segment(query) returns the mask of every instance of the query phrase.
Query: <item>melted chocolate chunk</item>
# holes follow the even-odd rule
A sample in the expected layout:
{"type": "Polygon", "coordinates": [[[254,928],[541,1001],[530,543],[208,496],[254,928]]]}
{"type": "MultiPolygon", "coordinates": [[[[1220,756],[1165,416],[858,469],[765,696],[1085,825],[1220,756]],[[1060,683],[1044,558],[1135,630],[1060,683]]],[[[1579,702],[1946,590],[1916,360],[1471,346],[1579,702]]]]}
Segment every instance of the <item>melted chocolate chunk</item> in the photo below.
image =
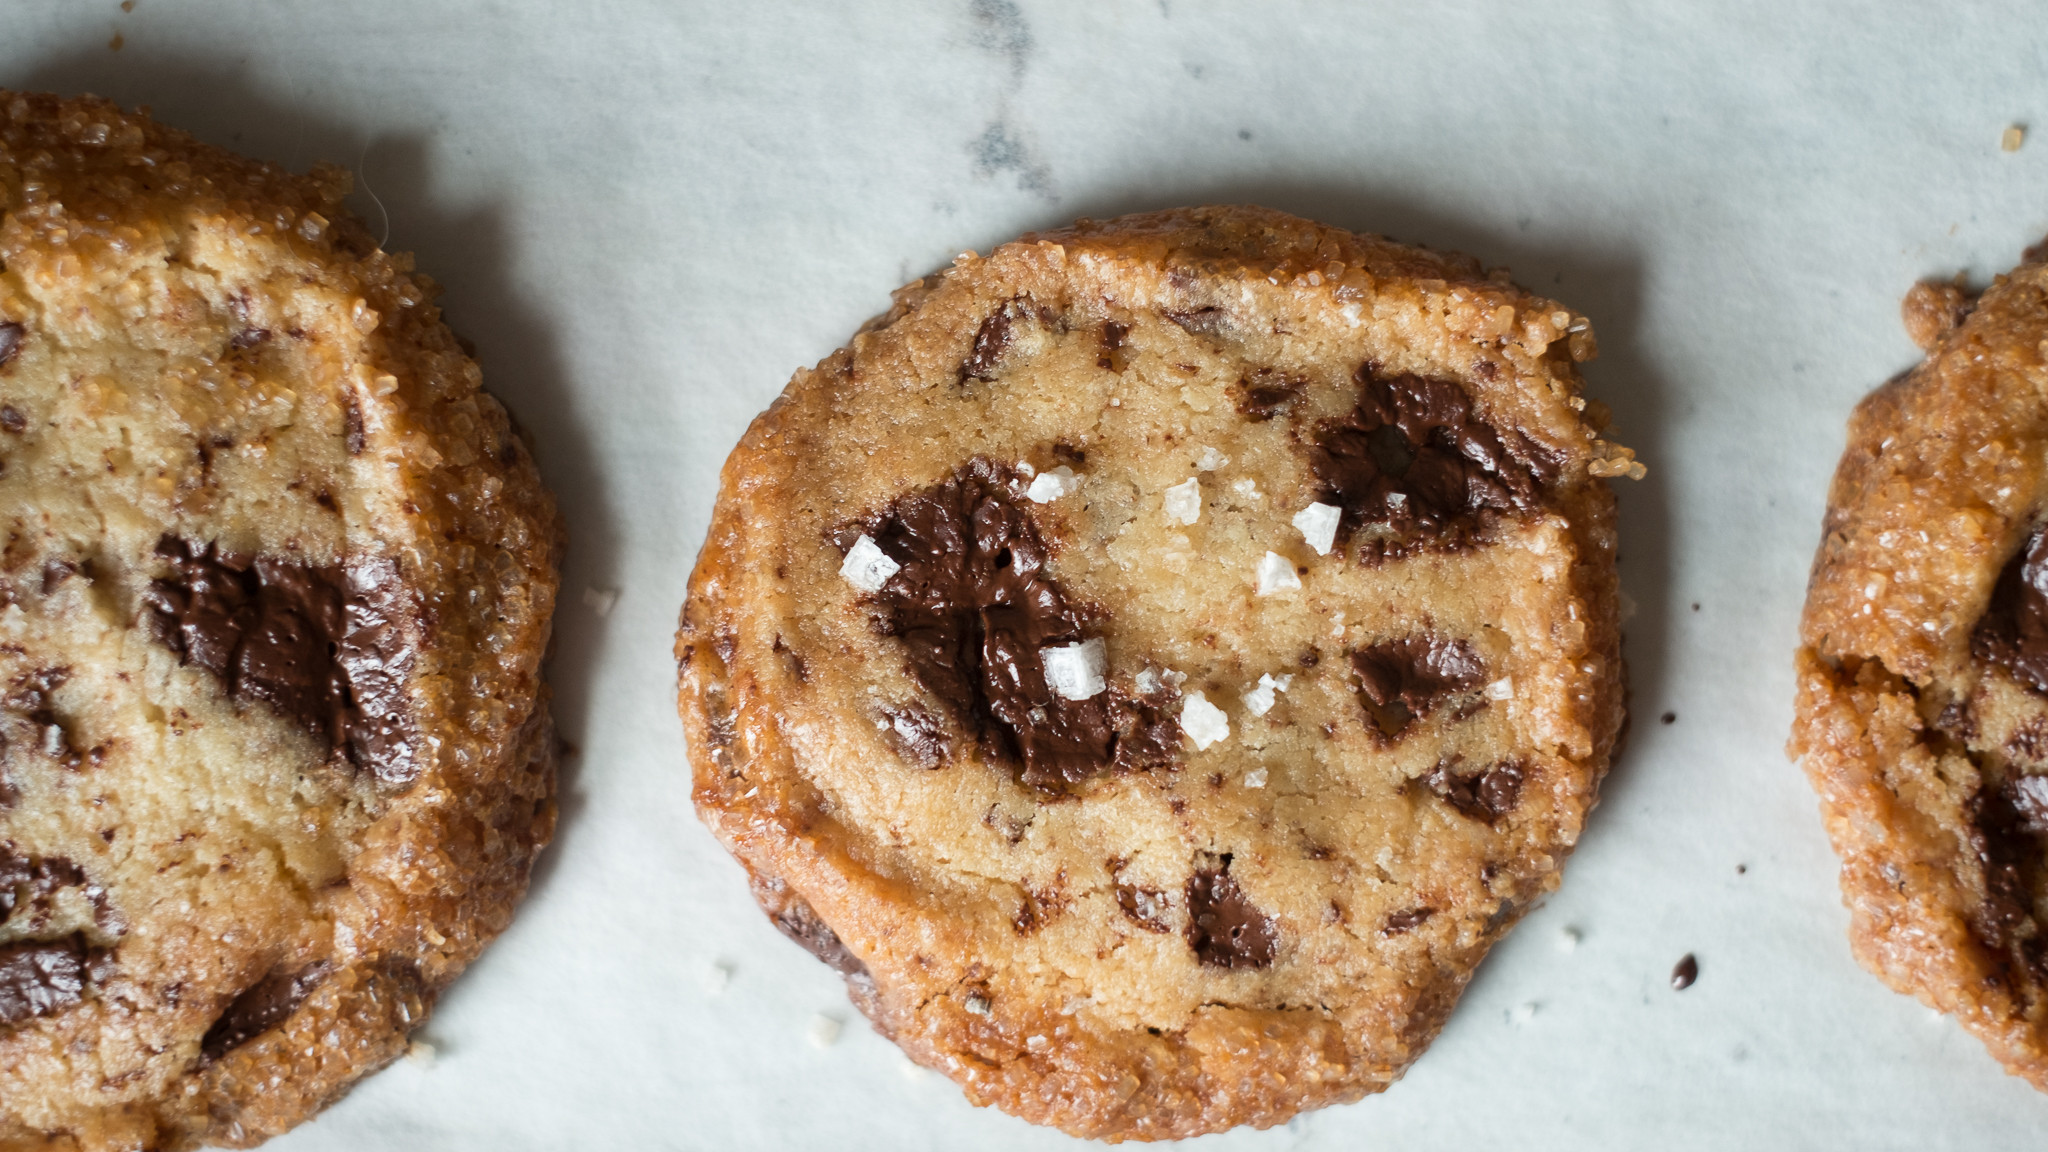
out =
{"type": "Polygon", "coordinates": [[[1399,737],[1416,718],[1426,715],[1447,698],[1476,690],[1483,682],[1486,674],[1483,662],[1467,643],[1427,632],[1384,642],[1353,652],[1351,660],[1367,710],[1379,731],[1388,738],[1399,737]]]}
{"type": "Polygon", "coordinates": [[[1524,781],[1524,768],[1516,762],[1498,763],[1477,774],[1467,776],[1454,773],[1458,758],[1453,757],[1438,763],[1432,771],[1422,778],[1423,785],[1433,794],[1467,817],[1491,824],[1515,807],[1524,781]]]}
{"type": "Polygon", "coordinates": [[[1437,911],[1429,907],[1416,907],[1394,912],[1387,917],[1381,930],[1381,935],[1388,937],[1404,934],[1426,922],[1437,911]]]}
{"type": "Polygon", "coordinates": [[[266,342],[271,338],[271,333],[268,329],[253,327],[242,329],[229,339],[229,348],[234,351],[244,351],[266,342]]]}
{"type": "Polygon", "coordinates": [[[1236,409],[1246,420],[1256,423],[1268,421],[1299,397],[1307,387],[1307,379],[1281,373],[1269,368],[1261,368],[1251,376],[1240,380],[1236,386],[1236,409]]]}
{"type": "Polygon", "coordinates": [[[23,942],[0,947],[0,1025],[13,1026],[81,1004],[96,968],[91,950],[82,934],[75,934],[59,941],[23,942]]]}
{"type": "Polygon", "coordinates": [[[1671,985],[1674,990],[1683,990],[1691,986],[1696,980],[1699,974],[1699,967],[1696,957],[1688,952],[1675,966],[1671,975],[1671,985]]]}
{"type": "Polygon", "coordinates": [[[283,1023],[332,970],[331,963],[320,961],[294,972],[270,974],[238,996],[208,1030],[202,1040],[202,1062],[212,1064],[227,1053],[283,1023]]]}
{"type": "Polygon", "coordinates": [[[411,783],[419,771],[405,684],[418,652],[411,626],[412,598],[390,560],[362,561],[348,568],[316,568],[268,556],[249,561],[216,553],[218,549],[165,537],[156,551],[171,564],[173,576],[153,581],[143,598],[161,643],[220,678],[232,697],[259,701],[329,744],[360,770],[369,771],[381,784],[396,787],[411,783]]]}
{"type": "MultiPolygon", "coordinates": [[[[22,324],[15,322],[0,323],[0,369],[6,368],[18,355],[25,337],[25,330],[22,324]]],[[[10,431],[19,431],[10,427],[10,431]]]]}
{"type": "Polygon", "coordinates": [[[0,428],[10,433],[19,434],[26,430],[27,420],[19,410],[10,405],[0,406],[0,428]]]}
{"type": "Polygon", "coordinates": [[[1370,362],[1357,371],[1361,399],[1352,414],[1321,424],[1309,460],[1320,487],[1319,499],[1342,509],[1338,538],[1342,543],[1366,525],[1383,526],[1397,536],[1440,535],[1459,525],[1473,523],[1481,513],[1526,510],[1538,506],[1541,486],[1555,479],[1558,465],[1525,437],[1511,433],[1505,436],[1474,414],[1470,398],[1460,384],[1408,374],[1381,376],[1370,362]]]}
{"type": "Polygon", "coordinates": [[[2048,695],[2048,525],[2035,530],[2022,549],[2009,560],[1995,584],[1989,607],[1972,632],[1971,645],[1972,655],[2006,668],[2017,680],[2038,694],[2048,695]]]}
{"type": "Polygon", "coordinates": [[[0,733],[10,734],[13,739],[68,768],[77,769],[85,763],[86,755],[73,746],[69,731],[52,706],[52,693],[69,678],[69,667],[42,668],[17,678],[13,690],[4,701],[8,716],[0,720],[0,733]]]}
{"type": "Polygon", "coordinates": [[[1982,788],[1972,800],[1969,811],[1974,829],[1972,841],[1985,875],[1986,891],[1984,900],[1969,918],[1972,935],[2005,962],[2040,979],[2048,979],[2048,944],[2032,914],[2034,903],[2030,881],[2040,872],[2043,855],[2043,793],[2048,780],[2018,775],[1996,788],[1982,788]]]}
{"type": "Polygon", "coordinates": [[[911,675],[995,755],[1020,767],[1020,779],[1030,787],[1053,793],[1114,769],[1133,770],[1169,765],[1180,744],[1179,723],[1165,712],[1165,699],[1133,698],[1115,687],[1083,701],[1056,695],[1046,683],[1039,654],[1047,646],[1070,645],[1085,640],[1096,615],[1071,601],[1045,569],[1049,553],[1026,507],[1017,499],[1019,480],[1005,467],[977,458],[939,485],[904,496],[891,505],[872,528],[872,539],[901,569],[872,599],[883,610],[876,626],[904,642],[911,675]]]}
{"type": "Polygon", "coordinates": [[[1220,866],[1199,870],[1188,880],[1186,892],[1189,920],[1185,934],[1189,945],[1203,965],[1236,969],[1269,967],[1277,956],[1277,925],[1273,918],[1255,906],[1228,872],[1231,855],[1220,856],[1220,866]]]}

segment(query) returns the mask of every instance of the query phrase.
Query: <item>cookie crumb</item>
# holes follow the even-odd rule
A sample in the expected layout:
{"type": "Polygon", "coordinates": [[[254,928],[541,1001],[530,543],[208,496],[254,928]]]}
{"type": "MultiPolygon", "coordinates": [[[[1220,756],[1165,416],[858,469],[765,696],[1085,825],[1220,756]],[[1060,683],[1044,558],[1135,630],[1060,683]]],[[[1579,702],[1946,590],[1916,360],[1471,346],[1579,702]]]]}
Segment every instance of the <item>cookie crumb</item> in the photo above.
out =
{"type": "Polygon", "coordinates": [[[1328,555],[1333,545],[1341,516],[1341,509],[1335,506],[1318,502],[1311,504],[1295,515],[1292,521],[1293,526],[1300,531],[1309,547],[1319,555],[1328,555]]]}
{"type": "Polygon", "coordinates": [[[1670,979],[1672,988],[1679,991],[1685,990],[1695,983],[1699,974],[1699,967],[1695,954],[1687,953],[1673,968],[1670,979]]]}
{"type": "Polygon", "coordinates": [[[1192,477],[1163,491],[1163,510],[1168,519],[1186,525],[1192,525],[1198,521],[1202,504],[1199,477],[1192,477]]]}
{"type": "Polygon", "coordinates": [[[714,995],[723,993],[730,984],[734,971],[733,967],[730,963],[719,961],[710,965],[704,972],[704,982],[706,990],[714,995]]]}
{"type": "Polygon", "coordinates": [[[2002,151],[2008,153],[2018,152],[2025,141],[2026,130],[2023,125],[2011,124],[2004,129],[2000,138],[2000,146],[2002,151]]]}
{"type": "Polygon", "coordinates": [[[1197,750],[1204,750],[1230,735],[1227,717],[1223,710],[1207,701],[1203,692],[1197,691],[1188,695],[1181,714],[1181,726],[1184,733],[1195,743],[1197,750]]]}
{"type": "Polygon", "coordinates": [[[123,35],[117,31],[108,43],[108,49],[114,52],[118,52],[122,50],[125,44],[125,39],[123,35]]]}
{"type": "Polygon", "coordinates": [[[931,1071],[904,1057],[899,1063],[899,1070],[906,1079],[913,1081],[920,1081],[930,1078],[931,1071]]]}
{"type": "Polygon", "coordinates": [[[1638,611],[1638,603],[1625,591],[1618,591],[1618,620],[1624,624],[1634,617],[1638,611]]]}
{"type": "Polygon", "coordinates": [[[618,591],[610,589],[599,589],[595,587],[586,587],[582,598],[584,605],[590,608],[601,618],[607,618],[617,602],[618,591]]]}
{"type": "Polygon", "coordinates": [[[408,1042],[405,1052],[406,1059],[417,1066],[426,1067],[433,1065],[437,1057],[437,1049],[434,1044],[422,1038],[415,1037],[408,1042]]]}
{"type": "Polygon", "coordinates": [[[815,1015],[808,1030],[808,1036],[812,1044],[819,1048],[828,1048],[835,1044],[839,1038],[843,1027],[842,1023],[838,1018],[824,1014],[815,1015]]]}
{"type": "Polygon", "coordinates": [[[841,576],[858,591],[871,594],[879,591],[900,569],[900,565],[884,553],[869,536],[862,534],[848,552],[840,569],[841,576]]]}
{"type": "Polygon", "coordinates": [[[1267,551],[1259,562],[1257,570],[1257,595],[1264,596],[1301,589],[1302,583],[1291,562],[1273,552],[1267,551]]]}
{"type": "Polygon", "coordinates": [[[1677,717],[1675,712],[1667,711],[1660,716],[1660,723],[1666,725],[1670,725],[1676,722],[1677,717]]]}

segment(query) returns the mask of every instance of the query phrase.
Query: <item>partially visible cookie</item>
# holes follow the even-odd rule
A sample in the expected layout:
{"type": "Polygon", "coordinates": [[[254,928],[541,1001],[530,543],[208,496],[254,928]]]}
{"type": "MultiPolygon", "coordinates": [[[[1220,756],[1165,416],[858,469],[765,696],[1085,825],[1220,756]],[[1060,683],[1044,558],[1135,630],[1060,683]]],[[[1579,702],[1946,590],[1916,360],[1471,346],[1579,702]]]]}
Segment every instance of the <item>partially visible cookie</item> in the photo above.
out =
{"type": "Polygon", "coordinates": [[[960,1081],[971,1099],[1083,1136],[1156,1140],[1258,1125],[1386,1087],[1426,1047],[1489,945],[1559,879],[1624,720],[1610,477],[1641,472],[1586,413],[1576,364],[1594,351],[1586,320],[1470,263],[1254,208],[1206,208],[1136,216],[1028,237],[909,285],[851,344],[794,380],[733,453],[682,618],[677,653],[699,814],[752,875],[756,896],[782,930],[845,975],[857,1005],[914,1059],[960,1081]]]}
{"type": "Polygon", "coordinates": [[[1856,956],[1891,986],[1959,1019],[2014,1073],[2048,1091],[2048,354],[2048,253],[2038,248],[1974,302],[1957,285],[1921,284],[1907,297],[1903,320],[1928,357],[1859,404],[1832,488],[1802,624],[1796,720],[1790,747],[1819,793],[1830,837],[1843,862],[1841,881],[1856,956]]]}
{"type": "Polygon", "coordinates": [[[347,174],[324,167],[305,177],[237,158],[102,101],[0,92],[0,1080],[0,1149],[147,1149],[254,1143],[293,1126],[401,1051],[440,991],[506,923],[553,823],[554,743],[540,671],[555,591],[559,528],[530,456],[431,303],[435,289],[342,209],[347,174]]]}

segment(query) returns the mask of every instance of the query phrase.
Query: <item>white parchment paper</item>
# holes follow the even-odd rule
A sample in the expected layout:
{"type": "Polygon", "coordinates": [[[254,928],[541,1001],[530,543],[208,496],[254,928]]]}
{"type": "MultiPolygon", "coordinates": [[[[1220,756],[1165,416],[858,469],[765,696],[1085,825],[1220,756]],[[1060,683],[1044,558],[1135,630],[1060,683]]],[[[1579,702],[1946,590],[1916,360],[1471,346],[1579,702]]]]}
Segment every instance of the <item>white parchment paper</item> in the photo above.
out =
{"type": "Polygon", "coordinates": [[[489,385],[531,430],[574,533],[552,676],[569,739],[562,830],[513,929],[449,993],[425,1031],[436,1058],[401,1062],[277,1145],[280,1149],[1060,1149],[1072,1140],[966,1104],[949,1081],[913,1070],[851,1010],[834,975],[776,934],[690,809],[668,642],[726,451],[796,368],[828,354],[907,277],[1038,226],[1177,204],[1247,200],[1479,256],[1592,316],[1604,351],[1588,377],[1651,475],[1621,488],[1635,731],[1562,889],[1494,952],[1432,1052],[1390,1093],[1271,1130],[1202,1140],[1213,1149],[2006,1148],[2040,1146],[2048,1099],[2002,1073],[1971,1037],[1855,968],[1813,795],[1785,756],[1795,619],[1848,406],[1915,357],[1897,322],[1897,299],[1917,277],[2000,272],[2048,230],[2048,20],[2028,4],[1526,3],[1431,5],[988,0],[924,4],[222,0],[9,0],[0,10],[0,86],[107,94],[239,151],[299,168],[325,158],[359,171],[356,209],[446,286],[447,315],[478,346],[489,385]],[[2003,153],[2000,132],[2033,121],[2044,136],[2003,153]],[[1702,975],[1681,994],[1667,976],[1689,951],[1702,975]]]}

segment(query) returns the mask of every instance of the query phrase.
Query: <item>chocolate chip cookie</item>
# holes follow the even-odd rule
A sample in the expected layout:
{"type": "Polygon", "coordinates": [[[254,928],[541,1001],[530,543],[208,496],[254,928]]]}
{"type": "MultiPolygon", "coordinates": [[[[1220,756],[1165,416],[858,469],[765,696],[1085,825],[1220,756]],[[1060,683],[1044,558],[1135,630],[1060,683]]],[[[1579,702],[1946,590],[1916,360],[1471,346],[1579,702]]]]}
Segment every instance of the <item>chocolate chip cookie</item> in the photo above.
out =
{"type": "Polygon", "coordinates": [[[1259,1125],[1386,1087],[1428,1044],[1489,945],[1559,879],[1624,720],[1610,478],[1642,471],[1581,395],[1577,365],[1595,352],[1586,319],[1472,263],[1254,208],[1208,208],[1135,216],[1027,237],[908,285],[849,345],[796,378],[732,453],[675,648],[699,814],[752,875],[757,898],[782,930],[844,974],[857,1005],[914,1059],[959,1081],[971,1099],[1086,1137],[1160,1139],[1259,1125]]]}
{"type": "Polygon", "coordinates": [[[1857,959],[1892,987],[1956,1016],[2014,1073],[2048,1091],[2048,398],[2048,247],[2043,247],[1974,300],[1956,284],[1921,284],[1907,296],[1903,318],[1927,358],[1862,401],[1851,420],[1847,448],[1835,475],[1802,623],[1796,722],[1790,747],[1819,793],[1829,834],[1842,861],[1841,883],[1857,959]]]}
{"type": "Polygon", "coordinates": [[[349,177],[329,167],[301,176],[234,157],[102,101],[0,92],[0,982],[0,1148],[135,1149],[254,1143],[295,1125],[401,1051],[442,988],[505,926],[553,822],[554,742],[539,670],[555,592],[559,529],[529,454],[430,301],[436,290],[341,208],[349,177]]]}

